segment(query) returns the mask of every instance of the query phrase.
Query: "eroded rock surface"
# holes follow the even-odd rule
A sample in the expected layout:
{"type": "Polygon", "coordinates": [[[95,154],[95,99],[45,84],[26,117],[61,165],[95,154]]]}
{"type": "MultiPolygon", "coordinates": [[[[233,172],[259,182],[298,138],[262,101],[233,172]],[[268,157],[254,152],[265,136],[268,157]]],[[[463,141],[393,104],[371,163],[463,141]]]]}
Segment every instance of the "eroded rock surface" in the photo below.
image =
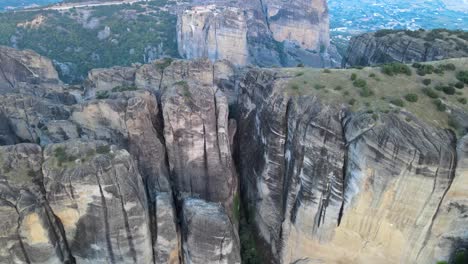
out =
{"type": "Polygon", "coordinates": [[[350,42],[347,52],[343,59],[342,66],[365,66],[396,62],[408,63],[432,61],[453,58],[465,57],[468,55],[467,42],[463,37],[458,36],[456,32],[432,30],[434,31],[416,31],[408,33],[404,31],[391,31],[387,33],[383,31],[375,33],[368,33],[353,37],[350,42]]]}
{"type": "MultiPolygon", "coordinates": [[[[240,170],[241,181],[245,183],[243,196],[249,200],[248,206],[255,215],[255,221],[261,237],[268,244],[275,259],[281,263],[295,263],[299,261],[333,263],[343,261],[350,263],[361,263],[370,261],[382,263],[404,263],[435,262],[437,258],[430,254],[431,243],[457,248],[451,243],[442,244],[432,230],[436,224],[439,234],[464,224],[452,222],[442,216],[442,220],[436,220],[441,212],[448,193],[457,192],[452,181],[463,181],[457,173],[456,137],[446,130],[436,129],[419,121],[407,122],[408,118],[415,120],[410,114],[381,114],[377,119],[368,113],[352,114],[344,106],[322,103],[319,98],[307,96],[291,96],[284,92],[287,77],[279,71],[267,70],[253,70],[246,75],[241,85],[239,128],[240,170]]],[[[458,241],[467,241],[458,236],[458,241]]]]}
{"type": "MultiPolygon", "coordinates": [[[[467,137],[458,139],[453,132],[431,126],[406,111],[383,113],[353,112],[346,106],[315,96],[291,92],[288,86],[292,71],[278,69],[238,68],[226,61],[213,62],[202,59],[193,61],[163,60],[149,64],[95,71],[81,87],[71,87],[52,80],[36,84],[27,83],[1,88],[0,129],[0,263],[21,263],[240,263],[239,208],[248,211],[259,243],[272,263],[432,263],[450,259],[454,252],[465,247],[468,239],[465,231],[467,210],[466,173],[467,137]],[[75,94],[78,100],[67,100],[75,94]]],[[[463,119],[465,115],[461,107],[457,116],[463,119]]]]}
{"type": "Polygon", "coordinates": [[[179,54],[184,58],[190,59],[197,58],[208,58],[212,60],[227,59],[237,65],[255,64],[262,66],[295,66],[300,63],[317,67],[328,67],[339,64],[341,59],[335,50],[330,44],[328,10],[326,1],[322,0],[307,1],[295,0],[288,3],[274,0],[262,1],[214,1],[195,1],[179,13],[177,30],[179,54]]]}
{"type": "Polygon", "coordinates": [[[241,264],[240,251],[240,247],[236,232],[232,223],[221,205],[214,203],[210,203],[197,199],[189,198],[184,201],[182,211],[183,215],[182,224],[184,231],[183,245],[185,263],[212,263],[241,264]]]}

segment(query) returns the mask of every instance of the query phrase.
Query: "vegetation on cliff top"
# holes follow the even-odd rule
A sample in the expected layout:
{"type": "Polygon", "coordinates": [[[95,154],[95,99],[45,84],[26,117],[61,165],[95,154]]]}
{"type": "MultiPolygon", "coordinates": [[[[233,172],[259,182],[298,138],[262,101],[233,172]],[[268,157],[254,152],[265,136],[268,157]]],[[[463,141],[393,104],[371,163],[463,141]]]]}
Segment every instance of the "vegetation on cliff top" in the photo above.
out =
{"type": "Polygon", "coordinates": [[[90,69],[147,62],[157,57],[166,56],[178,57],[176,37],[176,17],[161,7],[166,1],[149,1],[151,2],[84,8],[59,11],[46,10],[26,12],[14,12],[0,13],[0,45],[12,46],[21,49],[30,49],[53,60],[57,66],[61,78],[67,82],[80,82],[90,69]]]}
{"type": "Polygon", "coordinates": [[[407,111],[429,123],[441,127],[449,127],[456,130],[456,125],[449,116],[449,110],[455,108],[468,112],[468,107],[466,103],[468,96],[468,86],[464,85],[468,79],[468,59],[462,58],[422,64],[413,66],[395,63],[378,67],[367,67],[360,69],[333,69],[324,74],[323,70],[308,68],[291,68],[280,71],[286,75],[285,82],[286,92],[292,95],[318,95],[323,101],[344,104],[354,111],[365,111],[377,114],[376,119],[379,113],[387,113],[391,111],[407,111]],[[416,73],[421,68],[434,68],[431,72],[422,76],[416,73]]]}

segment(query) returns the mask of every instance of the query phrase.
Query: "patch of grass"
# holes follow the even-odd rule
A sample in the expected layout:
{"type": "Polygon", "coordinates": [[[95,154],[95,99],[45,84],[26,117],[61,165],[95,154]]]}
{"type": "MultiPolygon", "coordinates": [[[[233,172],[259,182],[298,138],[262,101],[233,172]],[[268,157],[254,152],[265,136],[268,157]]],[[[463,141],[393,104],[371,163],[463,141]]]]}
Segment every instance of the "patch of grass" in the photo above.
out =
{"type": "Polygon", "coordinates": [[[457,101],[462,104],[466,105],[467,103],[467,99],[465,98],[458,98],[457,101]]]}
{"type": "Polygon", "coordinates": [[[376,77],[376,74],[375,73],[371,73],[370,72],[369,77],[374,78],[376,77]]]}
{"type": "Polygon", "coordinates": [[[58,166],[62,166],[64,163],[68,162],[72,162],[76,160],[78,158],[72,155],[67,155],[66,151],[64,147],[57,147],[54,151],[54,156],[57,160],[58,166]]]}
{"type": "Polygon", "coordinates": [[[430,79],[424,79],[423,82],[423,84],[427,86],[431,84],[432,80],[430,79]]]}
{"type": "Polygon", "coordinates": [[[333,72],[329,69],[324,69],[323,72],[326,73],[330,73],[333,72]]]}
{"type": "MultiPolygon", "coordinates": [[[[312,95],[318,96],[323,103],[337,103],[347,105],[350,111],[356,112],[371,109],[378,113],[387,110],[394,111],[400,109],[398,101],[389,102],[398,97],[404,104],[405,111],[412,113],[420,120],[440,128],[448,128],[447,123],[449,113],[444,110],[440,111],[446,104],[446,108],[453,105],[468,112],[468,102],[466,105],[459,101],[460,98],[468,98],[467,93],[462,89],[456,89],[455,84],[460,81],[456,79],[457,71],[446,71],[444,75],[432,75],[429,79],[430,85],[423,85],[423,79],[415,74],[410,75],[400,74],[391,76],[384,74],[379,74],[381,67],[366,67],[359,72],[353,69],[335,69],[329,74],[323,73],[323,69],[275,69],[280,76],[291,76],[300,71],[305,72],[301,77],[285,79],[284,92],[290,92],[292,96],[312,95]],[[375,74],[382,80],[378,82],[375,78],[368,78],[372,74],[375,74]],[[434,100],[440,98],[444,105],[436,104],[434,100]],[[446,92],[455,89],[454,95],[447,95],[446,92]],[[314,89],[323,87],[317,85],[326,85],[326,89],[314,89]],[[353,73],[356,79],[350,82],[353,73]],[[294,91],[291,87],[296,87],[298,91],[294,91]]],[[[435,68],[442,68],[437,65],[453,63],[458,70],[466,68],[467,59],[451,59],[447,60],[427,63],[435,68]]]]}
{"type": "Polygon", "coordinates": [[[187,98],[191,98],[192,96],[191,92],[190,91],[189,86],[187,82],[188,81],[183,80],[181,81],[175,82],[174,84],[175,86],[179,86],[182,87],[183,91],[183,96],[187,98]]]}
{"type": "Polygon", "coordinates": [[[405,95],[405,99],[409,102],[417,102],[418,100],[418,95],[413,93],[410,93],[405,95]]]}
{"type": "Polygon", "coordinates": [[[305,74],[303,73],[305,72],[298,72],[295,76],[295,77],[299,77],[305,74]]]}
{"type": "Polygon", "coordinates": [[[357,74],[356,73],[352,73],[350,78],[353,82],[354,81],[357,79],[357,74]]]}

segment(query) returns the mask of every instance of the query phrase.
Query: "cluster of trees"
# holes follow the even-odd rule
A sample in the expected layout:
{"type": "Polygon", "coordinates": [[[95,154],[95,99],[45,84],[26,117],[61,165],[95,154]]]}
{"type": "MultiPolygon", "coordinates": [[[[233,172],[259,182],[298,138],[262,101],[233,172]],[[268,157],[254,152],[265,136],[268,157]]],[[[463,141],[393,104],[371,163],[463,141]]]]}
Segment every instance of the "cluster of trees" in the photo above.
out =
{"type": "MultiPolygon", "coordinates": [[[[83,13],[78,10],[72,9],[66,12],[52,11],[28,12],[12,12],[0,14],[0,45],[7,45],[22,49],[31,49],[65,66],[67,71],[59,71],[63,80],[69,82],[81,81],[90,69],[145,62],[149,48],[158,49],[156,55],[178,57],[176,34],[176,16],[148,5],[136,4],[93,7],[90,19],[95,17],[100,21],[97,27],[84,27],[83,22],[83,13]],[[17,25],[32,20],[41,14],[47,18],[40,26],[32,27],[21,27],[17,25]],[[98,33],[103,30],[106,26],[110,28],[111,35],[104,39],[98,37],[98,33]]],[[[63,70],[63,66],[58,68],[63,70]]]]}

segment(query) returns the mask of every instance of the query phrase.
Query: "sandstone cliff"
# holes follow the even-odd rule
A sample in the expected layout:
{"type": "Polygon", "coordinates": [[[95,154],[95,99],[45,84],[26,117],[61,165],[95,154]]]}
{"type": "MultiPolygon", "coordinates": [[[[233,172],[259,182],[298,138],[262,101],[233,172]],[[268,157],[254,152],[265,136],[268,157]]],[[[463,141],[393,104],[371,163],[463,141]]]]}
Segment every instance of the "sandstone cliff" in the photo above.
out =
{"type": "MultiPolygon", "coordinates": [[[[437,105],[420,87],[421,77],[415,74],[390,76],[375,68],[324,71],[310,68],[271,69],[237,68],[227,61],[212,62],[207,59],[189,61],[165,59],[149,64],[93,70],[81,87],[68,86],[48,77],[1,86],[0,131],[0,216],[3,228],[0,234],[0,263],[241,263],[241,250],[253,245],[237,229],[246,219],[253,224],[256,240],[251,251],[256,248],[266,257],[262,263],[433,263],[450,260],[456,252],[466,251],[467,199],[467,123],[453,121],[465,117],[468,110],[462,99],[468,95],[464,85],[453,96],[429,87],[441,98],[437,105]],[[351,74],[367,79],[366,86],[360,87],[349,81],[351,74]],[[418,95],[418,100],[399,102],[406,92],[418,95]]],[[[452,83],[468,66],[466,58],[439,62],[435,66],[452,64],[455,69],[430,76],[435,83],[452,83]]],[[[10,69],[6,65],[21,58],[1,62],[3,69],[10,69]]],[[[31,61],[35,63],[39,56],[31,52],[31,61]]],[[[9,70],[10,79],[21,79],[9,70]]]]}
{"type": "Polygon", "coordinates": [[[366,66],[394,62],[399,62],[406,63],[432,61],[453,58],[465,57],[468,56],[468,45],[466,33],[462,31],[436,30],[428,31],[404,31],[382,30],[375,33],[368,33],[354,37],[351,40],[347,51],[342,63],[343,67],[352,66],[366,66]]]}
{"type": "Polygon", "coordinates": [[[286,3],[279,1],[242,1],[204,1],[200,3],[196,2],[178,15],[178,24],[177,28],[179,53],[186,59],[201,58],[208,58],[212,60],[227,59],[237,65],[255,64],[263,66],[295,66],[300,63],[318,67],[326,67],[338,65],[340,59],[335,51],[330,45],[328,8],[325,0],[311,1],[303,1],[299,0],[286,3]]]}

